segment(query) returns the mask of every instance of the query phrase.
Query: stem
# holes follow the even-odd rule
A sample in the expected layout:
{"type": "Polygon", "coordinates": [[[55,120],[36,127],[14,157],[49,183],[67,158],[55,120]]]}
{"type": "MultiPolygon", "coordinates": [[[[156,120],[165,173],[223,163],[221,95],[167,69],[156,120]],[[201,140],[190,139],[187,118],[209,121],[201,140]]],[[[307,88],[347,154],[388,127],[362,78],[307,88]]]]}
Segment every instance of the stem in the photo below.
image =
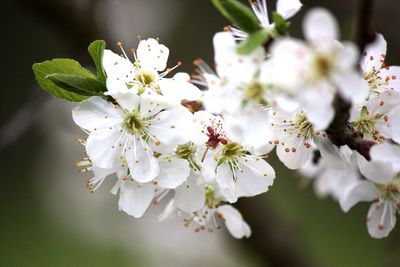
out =
{"type": "MultiPolygon", "coordinates": [[[[335,111],[335,116],[333,120],[326,131],[328,136],[332,143],[338,146],[347,145],[352,149],[357,151],[367,159],[371,159],[369,153],[371,147],[375,144],[375,142],[364,140],[362,134],[356,131],[348,122],[350,114],[351,103],[342,98],[339,94],[336,94],[333,104],[335,111]]],[[[357,33],[356,35],[357,41],[360,51],[363,51],[366,45],[370,42],[374,40],[375,36],[372,24],[372,18],[373,0],[359,0],[357,33]]]]}

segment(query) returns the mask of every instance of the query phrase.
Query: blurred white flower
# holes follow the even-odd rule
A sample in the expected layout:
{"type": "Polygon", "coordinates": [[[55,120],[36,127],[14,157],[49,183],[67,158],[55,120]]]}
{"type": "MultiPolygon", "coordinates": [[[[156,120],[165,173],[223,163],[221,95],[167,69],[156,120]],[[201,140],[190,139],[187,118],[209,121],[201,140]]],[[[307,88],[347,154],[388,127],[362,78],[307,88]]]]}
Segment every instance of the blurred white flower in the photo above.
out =
{"type": "Polygon", "coordinates": [[[344,193],[340,202],[343,210],[348,211],[354,205],[361,201],[375,201],[371,206],[368,213],[367,224],[369,234],[375,238],[382,238],[387,236],[396,224],[396,216],[400,202],[400,146],[386,143],[384,144],[376,145],[371,148],[371,156],[372,160],[369,162],[362,157],[358,157],[358,162],[361,172],[367,179],[355,183],[347,188],[344,193]]]}
{"type": "Polygon", "coordinates": [[[337,26],[334,18],[327,10],[320,8],[315,8],[308,13],[303,24],[303,30],[308,43],[290,38],[284,38],[276,41],[271,48],[271,58],[266,61],[262,69],[261,79],[264,83],[271,84],[286,99],[283,105],[278,102],[279,107],[290,111],[301,107],[305,109],[309,120],[317,130],[325,130],[333,118],[334,112],[332,105],[333,96],[337,91],[346,99],[356,103],[364,100],[368,93],[368,84],[357,71],[356,66],[358,55],[357,50],[352,43],[339,43],[337,26]]]}

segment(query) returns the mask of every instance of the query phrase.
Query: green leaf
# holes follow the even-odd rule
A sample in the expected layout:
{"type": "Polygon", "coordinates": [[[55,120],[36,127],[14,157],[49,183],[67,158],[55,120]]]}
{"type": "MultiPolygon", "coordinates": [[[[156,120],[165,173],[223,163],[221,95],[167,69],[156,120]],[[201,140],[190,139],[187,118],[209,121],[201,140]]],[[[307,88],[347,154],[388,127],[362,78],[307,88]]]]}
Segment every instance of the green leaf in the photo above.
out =
{"type": "Polygon", "coordinates": [[[96,67],[97,73],[97,79],[101,82],[105,84],[106,78],[105,72],[102,63],[103,56],[104,50],[106,47],[106,42],[103,40],[96,40],[89,45],[88,50],[88,51],[94,62],[96,67]]]}
{"type": "Polygon", "coordinates": [[[275,28],[276,32],[280,35],[282,35],[286,34],[289,28],[290,24],[290,22],[286,21],[279,13],[275,12],[272,13],[272,18],[274,22],[275,26],[275,28]]]}
{"type": "Polygon", "coordinates": [[[45,77],[50,80],[55,84],[65,90],[69,91],[85,96],[93,96],[97,95],[99,96],[103,96],[103,92],[106,91],[105,85],[98,80],[81,75],[71,74],[60,74],[56,73],[54,74],[50,74],[45,77]]]}
{"type": "Polygon", "coordinates": [[[264,30],[260,30],[253,33],[249,34],[248,38],[240,43],[237,47],[237,52],[242,55],[246,55],[251,53],[253,51],[258,47],[265,43],[269,36],[268,32],[264,30]]]}
{"type": "Polygon", "coordinates": [[[260,30],[261,28],[260,24],[255,14],[246,6],[240,2],[236,0],[212,0],[213,3],[220,12],[229,20],[236,25],[242,30],[248,33],[251,33],[260,30]]]}
{"type": "Polygon", "coordinates": [[[54,59],[34,64],[32,67],[37,81],[42,88],[44,90],[55,97],[62,99],[68,100],[74,102],[79,102],[87,98],[87,96],[83,96],[73,92],[71,92],[57,85],[51,80],[46,78],[46,76],[56,73],[61,74],[70,74],[81,75],[89,78],[96,79],[96,76],[87,70],[81,67],[79,63],[73,60],[69,59],[54,59]]]}

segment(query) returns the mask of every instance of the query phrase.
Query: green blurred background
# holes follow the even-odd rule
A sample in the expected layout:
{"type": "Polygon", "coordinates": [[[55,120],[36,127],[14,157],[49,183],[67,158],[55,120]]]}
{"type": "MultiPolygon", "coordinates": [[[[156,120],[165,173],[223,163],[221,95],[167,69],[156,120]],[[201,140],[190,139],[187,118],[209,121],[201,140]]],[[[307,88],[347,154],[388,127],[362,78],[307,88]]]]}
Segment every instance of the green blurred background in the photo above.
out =
{"type": "MultiPolygon", "coordinates": [[[[0,266],[111,266],[115,267],[124,266],[258,266],[289,267],[293,266],[354,267],[400,266],[399,259],[400,247],[399,230],[394,230],[388,239],[374,240],[368,236],[365,224],[368,205],[360,205],[344,215],[337,204],[330,199],[317,199],[311,185],[304,186],[304,181],[297,174],[286,171],[274,158],[270,159],[278,172],[276,182],[267,194],[255,198],[239,200],[238,206],[253,230],[252,238],[237,241],[222,230],[217,233],[194,233],[180,221],[158,224],[156,217],[163,207],[154,207],[140,220],[136,220],[117,210],[117,198],[109,194],[110,184],[106,184],[93,195],[86,191],[85,182],[91,175],[78,173],[74,164],[83,154],[82,148],[74,139],[83,135],[73,124],[70,115],[72,104],[49,98],[36,84],[30,67],[33,63],[56,57],[72,57],[86,65],[90,62],[86,52],[87,45],[94,39],[105,39],[113,50],[117,41],[122,41],[127,48],[137,46],[139,34],[144,38],[158,36],[171,50],[169,64],[173,66],[178,59],[184,62],[183,70],[193,72],[192,60],[200,57],[212,64],[212,35],[227,23],[207,0],[16,0],[12,1],[4,0],[1,6],[2,96],[0,110],[0,161],[2,172],[0,203],[0,266]]],[[[388,64],[394,64],[400,60],[398,25],[400,25],[400,2],[392,0],[375,1],[374,16],[376,28],[388,39],[388,64]]],[[[350,39],[353,31],[357,4],[355,0],[318,1],[303,0],[304,8],[293,20],[291,31],[294,36],[301,37],[301,19],[307,9],[317,5],[328,7],[340,20],[343,38],[350,39]]],[[[274,8],[274,1],[269,1],[270,10],[274,8]]]]}

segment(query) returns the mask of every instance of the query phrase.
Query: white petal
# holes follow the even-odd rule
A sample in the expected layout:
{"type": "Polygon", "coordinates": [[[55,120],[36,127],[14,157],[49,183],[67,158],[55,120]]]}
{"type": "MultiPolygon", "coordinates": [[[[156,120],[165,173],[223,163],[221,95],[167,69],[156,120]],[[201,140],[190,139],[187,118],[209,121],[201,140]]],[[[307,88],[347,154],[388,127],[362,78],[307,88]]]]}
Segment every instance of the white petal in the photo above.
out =
{"type": "Polygon", "coordinates": [[[248,197],[257,195],[266,192],[273,183],[275,176],[275,172],[273,168],[266,161],[261,158],[255,157],[247,157],[243,160],[242,158],[239,162],[239,165],[242,170],[237,172],[236,190],[238,198],[243,196],[248,197]]]}
{"type": "Polygon", "coordinates": [[[186,180],[190,173],[190,169],[186,160],[175,157],[167,156],[160,156],[158,159],[160,167],[160,172],[156,180],[158,185],[165,188],[173,189],[180,185],[186,180]]]}
{"type": "MultiPolygon", "coordinates": [[[[397,143],[400,144],[400,107],[399,107],[390,112],[389,116],[389,121],[390,135],[393,140],[397,143]]],[[[400,159],[398,162],[398,165],[400,165],[400,159]]]]}
{"type": "MultiPolygon", "coordinates": [[[[217,171],[215,176],[217,184],[221,188],[221,192],[224,197],[228,202],[233,203],[237,201],[238,197],[236,189],[236,183],[234,180],[234,176],[232,172],[232,171],[227,163],[225,163],[218,166],[217,171]]],[[[238,174],[240,170],[236,170],[236,174],[238,174]]]]}
{"type": "Polygon", "coordinates": [[[387,45],[386,41],[383,36],[384,35],[378,34],[377,33],[376,39],[371,43],[367,45],[365,50],[361,59],[360,65],[364,73],[368,73],[374,70],[380,70],[383,64],[382,64],[385,58],[387,50],[387,45]]]}
{"type": "Polygon", "coordinates": [[[377,144],[373,146],[372,147],[370,151],[370,155],[373,161],[380,161],[390,163],[394,167],[395,171],[399,171],[400,165],[400,147],[397,145],[392,144],[388,143],[385,143],[381,144],[377,144]]]}
{"type": "Polygon", "coordinates": [[[141,217],[149,206],[154,196],[154,188],[152,183],[141,184],[134,181],[127,181],[121,185],[120,192],[119,209],[136,218],[141,217]]]}
{"type": "Polygon", "coordinates": [[[338,39],[338,26],[336,20],[331,13],[327,10],[323,8],[314,8],[307,13],[303,23],[303,30],[305,37],[319,47],[326,45],[331,45],[333,41],[338,39]]]}
{"type": "Polygon", "coordinates": [[[191,213],[200,210],[204,206],[205,200],[205,187],[202,180],[201,176],[199,174],[192,171],[190,176],[188,177],[187,182],[183,184],[175,189],[175,203],[178,208],[188,213],[191,213]]]}
{"type": "Polygon", "coordinates": [[[161,141],[161,144],[174,146],[188,142],[192,138],[189,135],[191,132],[190,126],[193,122],[193,115],[185,107],[179,106],[173,109],[160,112],[155,118],[151,120],[151,125],[149,126],[149,130],[157,140],[161,141]]]}
{"type": "Polygon", "coordinates": [[[295,94],[299,92],[305,80],[309,78],[312,73],[312,69],[311,66],[313,62],[313,52],[304,42],[288,38],[281,38],[273,43],[270,50],[271,55],[271,59],[262,65],[261,74],[261,79],[265,82],[270,83],[290,94],[295,94]]]}
{"type": "Polygon", "coordinates": [[[121,136],[122,134],[119,129],[114,127],[110,129],[105,129],[98,131],[93,131],[89,136],[86,142],[86,150],[89,157],[92,162],[98,167],[108,169],[113,168],[120,159],[122,149],[119,145],[121,141],[121,136]]]}
{"type": "Polygon", "coordinates": [[[278,0],[276,4],[276,10],[283,18],[288,19],[295,15],[301,8],[302,7],[302,3],[298,0],[278,0]]]}
{"type": "Polygon", "coordinates": [[[362,77],[355,71],[350,71],[344,74],[335,75],[333,78],[338,86],[340,94],[346,99],[354,103],[360,103],[365,100],[369,93],[369,86],[366,80],[362,77]]]}
{"type": "Polygon", "coordinates": [[[352,207],[359,202],[364,201],[368,201],[366,202],[372,201],[378,197],[379,196],[379,192],[373,183],[363,180],[365,181],[360,181],[356,182],[349,186],[345,189],[342,196],[340,200],[340,204],[343,211],[345,212],[349,211],[351,207],[352,207]]]}
{"type": "Polygon", "coordinates": [[[158,41],[152,38],[148,38],[150,39],[140,41],[137,51],[138,60],[142,69],[152,71],[156,70],[159,71],[163,71],[166,67],[167,62],[169,54],[169,49],[163,45],[158,43],[158,41]]]}
{"type": "Polygon", "coordinates": [[[380,161],[367,161],[363,156],[359,155],[357,157],[357,162],[360,169],[360,172],[367,178],[375,183],[382,184],[387,184],[392,181],[393,177],[395,174],[391,163],[380,161]]]}
{"type": "Polygon", "coordinates": [[[277,155],[280,160],[287,168],[292,169],[297,169],[301,167],[310,159],[312,154],[312,149],[310,145],[310,147],[306,147],[302,140],[295,135],[291,135],[284,139],[283,138],[281,143],[276,147],[276,151],[277,155]],[[284,145],[281,144],[284,143],[284,145]]]}
{"type": "Polygon", "coordinates": [[[123,92],[119,92],[113,93],[108,94],[111,95],[118,103],[122,108],[130,112],[136,110],[138,107],[140,101],[140,97],[137,95],[132,91],[127,91],[123,92]]]}
{"type": "Polygon", "coordinates": [[[159,164],[156,158],[155,158],[151,149],[145,141],[138,137],[131,137],[128,146],[126,147],[127,151],[126,150],[125,155],[130,172],[133,179],[139,182],[144,183],[148,182],[156,178],[159,174],[159,164]]]}
{"type": "Polygon", "coordinates": [[[327,128],[332,120],[334,116],[334,110],[332,104],[333,98],[334,96],[332,92],[333,91],[332,86],[326,83],[321,82],[308,89],[304,93],[305,102],[304,107],[307,115],[307,119],[313,124],[315,130],[323,130],[327,128]],[[315,100],[318,99],[318,101],[315,100]]]}
{"type": "Polygon", "coordinates": [[[107,77],[106,83],[108,92],[117,92],[124,91],[128,90],[127,83],[133,81],[136,72],[134,68],[132,63],[127,59],[123,58],[118,55],[107,49],[103,53],[103,66],[106,73],[107,77]]]}
{"type": "Polygon", "coordinates": [[[251,230],[248,224],[243,220],[242,216],[237,209],[229,205],[223,205],[217,208],[217,212],[221,214],[224,219],[226,227],[233,237],[240,239],[241,238],[245,237],[249,237],[251,234],[251,230]]]}
{"type": "Polygon", "coordinates": [[[354,43],[347,41],[345,41],[345,42],[337,44],[337,55],[335,56],[334,63],[336,67],[337,68],[341,71],[346,71],[353,70],[355,67],[360,56],[358,48],[354,43]]]}
{"type": "Polygon", "coordinates": [[[391,231],[394,227],[396,222],[396,215],[395,213],[396,209],[391,202],[387,202],[375,203],[371,205],[368,212],[367,223],[368,231],[371,236],[375,238],[383,238],[388,236],[391,231]]]}
{"type": "Polygon", "coordinates": [[[236,53],[236,43],[233,36],[230,32],[220,32],[215,34],[213,39],[215,55],[216,69],[219,77],[224,79],[228,82],[237,83],[250,81],[253,78],[264,58],[264,50],[260,47],[254,51],[250,54],[245,56],[241,56],[236,53]]]}
{"type": "Polygon", "coordinates": [[[270,140],[274,140],[274,134],[269,126],[268,115],[269,111],[265,110],[262,110],[257,107],[250,110],[243,110],[240,112],[235,113],[231,115],[225,115],[224,118],[226,129],[229,134],[230,138],[242,144],[252,150],[252,152],[258,152],[260,155],[269,153],[273,149],[274,145],[269,143],[270,140]]]}
{"type": "Polygon", "coordinates": [[[161,91],[162,95],[169,99],[172,103],[180,104],[182,100],[194,101],[200,99],[202,95],[202,91],[190,82],[190,76],[185,73],[178,73],[172,78],[165,78],[158,81],[161,91]]]}
{"type": "Polygon", "coordinates": [[[206,182],[210,182],[214,180],[216,178],[216,174],[217,160],[215,160],[214,156],[216,152],[212,149],[209,149],[205,155],[203,154],[206,153],[205,147],[202,147],[197,149],[196,157],[197,161],[197,162],[201,163],[201,172],[206,182]],[[204,159],[202,162],[203,155],[204,159]]]}
{"type": "Polygon", "coordinates": [[[385,85],[382,85],[379,89],[382,91],[393,91],[400,92],[400,67],[398,66],[390,66],[382,68],[380,70],[379,76],[382,81],[385,81],[389,84],[385,85]]]}
{"type": "Polygon", "coordinates": [[[122,113],[118,108],[99,97],[92,97],[80,103],[72,112],[72,116],[75,123],[79,126],[89,131],[97,130],[111,127],[122,123],[122,113]]]}

